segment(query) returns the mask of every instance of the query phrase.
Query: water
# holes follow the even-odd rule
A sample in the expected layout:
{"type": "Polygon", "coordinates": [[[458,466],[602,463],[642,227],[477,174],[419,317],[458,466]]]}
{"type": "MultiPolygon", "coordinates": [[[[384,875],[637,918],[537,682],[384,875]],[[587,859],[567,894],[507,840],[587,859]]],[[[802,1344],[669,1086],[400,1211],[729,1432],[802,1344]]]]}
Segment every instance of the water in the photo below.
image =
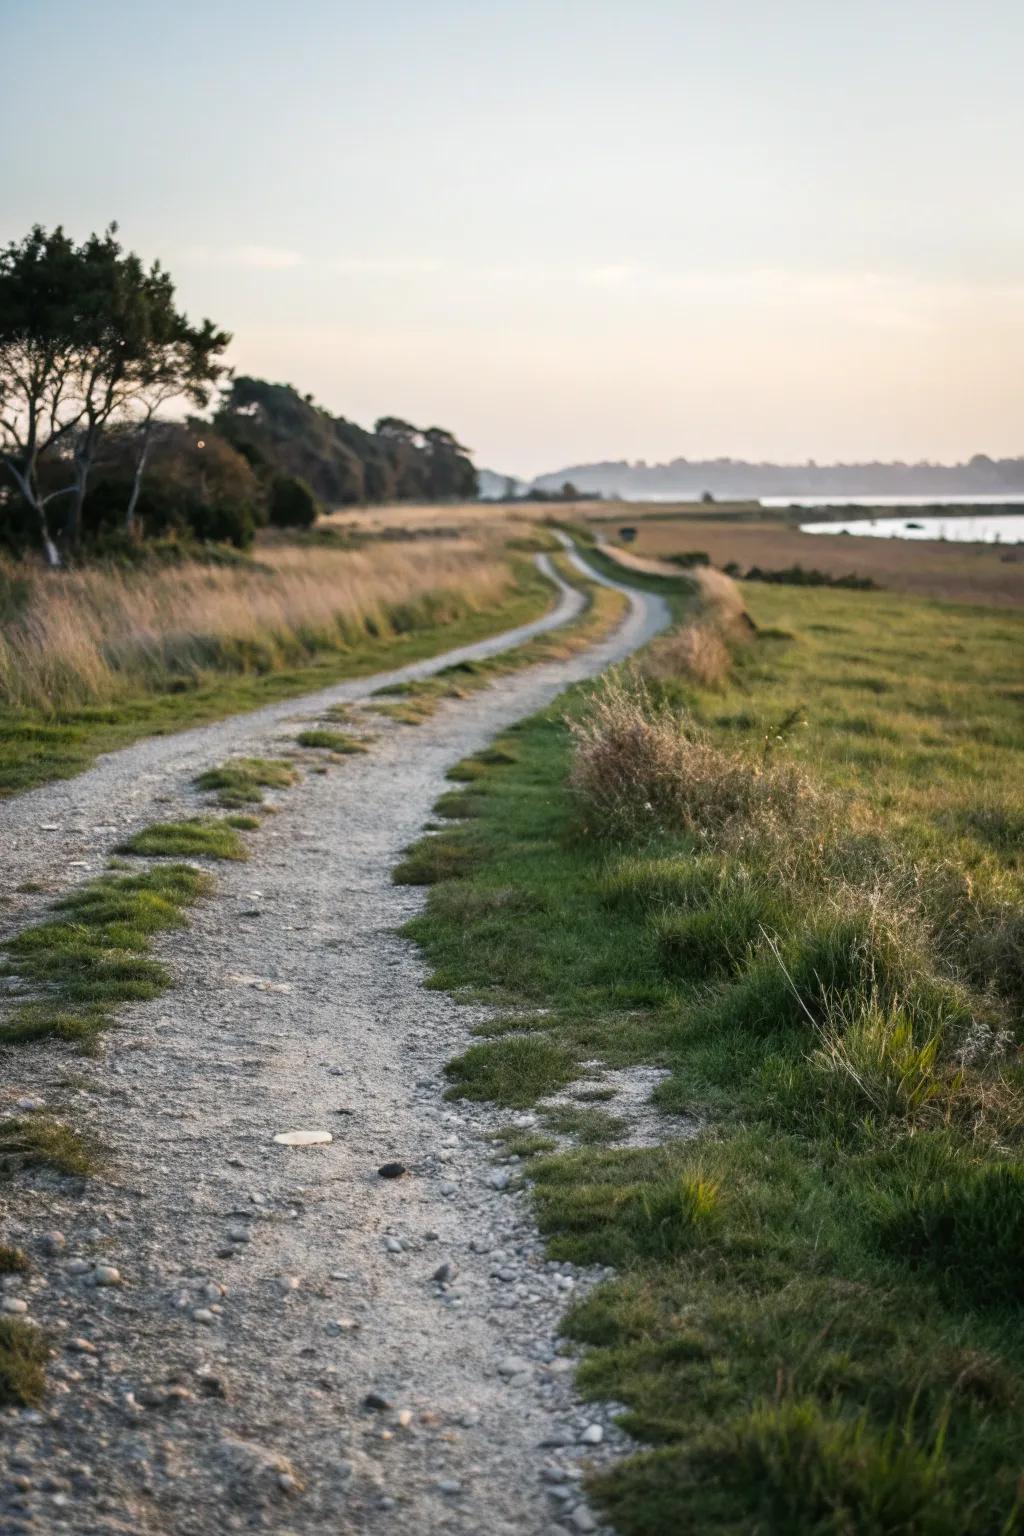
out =
{"type": "Polygon", "coordinates": [[[800,525],[800,531],[813,534],[846,534],[872,537],[1013,545],[1024,543],[1024,512],[1017,514],[989,514],[863,518],[844,521],[811,522],[800,525]]]}

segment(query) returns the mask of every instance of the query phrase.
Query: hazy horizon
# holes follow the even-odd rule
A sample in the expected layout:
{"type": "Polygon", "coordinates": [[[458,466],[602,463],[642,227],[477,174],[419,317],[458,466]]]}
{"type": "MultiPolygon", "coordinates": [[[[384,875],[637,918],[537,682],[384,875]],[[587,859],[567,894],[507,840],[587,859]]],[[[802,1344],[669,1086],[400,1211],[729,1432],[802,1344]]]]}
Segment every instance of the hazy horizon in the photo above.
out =
{"type": "Polygon", "coordinates": [[[290,6],[190,0],[161,14],[121,1],[1,0],[7,65],[0,112],[8,145],[28,143],[6,168],[0,238],[18,238],[37,220],[82,236],[116,218],[126,245],[169,266],[186,308],[234,331],[230,360],[238,370],[296,384],[334,411],[366,423],[387,412],[456,429],[482,465],[524,476],[600,459],[943,460],[1024,452],[1018,397],[1024,322],[1024,211],[1010,178],[1024,117],[1017,77],[1024,25],[1019,6],[908,0],[897,9],[876,0],[839,12],[798,0],[696,4],[681,0],[596,0],[486,8],[459,0],[382,0],[375,7],[297,0],[290,6]]]}

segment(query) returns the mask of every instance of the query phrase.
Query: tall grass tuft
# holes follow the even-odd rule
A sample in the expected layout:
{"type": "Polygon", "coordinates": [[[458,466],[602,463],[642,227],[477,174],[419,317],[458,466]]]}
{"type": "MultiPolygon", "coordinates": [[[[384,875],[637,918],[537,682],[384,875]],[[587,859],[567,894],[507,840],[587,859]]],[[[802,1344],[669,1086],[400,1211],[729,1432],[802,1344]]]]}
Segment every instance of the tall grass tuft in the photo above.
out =
{"type": "Polygon", "coordinates": [[[714,746],[707,735],[672,711],[656,703],[642,678],[623,673],[608,675],[596,689],[585,715],[569,724],[576,744],[570,780],[591,833],[623,839],[670,830],[687,833],[710,847],[752,834],[763,836],[774,828],[804,826],[819,800],[808,780],[791,765],[776,761],[758,761],[745,754],[714,746]]]}

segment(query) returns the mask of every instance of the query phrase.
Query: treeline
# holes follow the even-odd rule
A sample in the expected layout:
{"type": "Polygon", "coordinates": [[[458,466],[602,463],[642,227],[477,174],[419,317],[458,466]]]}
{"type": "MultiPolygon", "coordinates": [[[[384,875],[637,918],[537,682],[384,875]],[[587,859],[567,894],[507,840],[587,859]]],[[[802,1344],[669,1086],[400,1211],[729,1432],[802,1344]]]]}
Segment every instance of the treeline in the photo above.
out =
{"type": "Polygon", "coordinates": [[[153,538],[174,537],[248,544],[259,525],[310,526],[322,509],[380,501],[465,499],[477,495],[477,477],[467,449],[442,427],[420,428],[393,416],[380,419],[372,432],[329,413],[291,386],[230,375],[222,360],[231,337],[208,320],[194,326],[176,306],[173,283],[158,263],[149,268],[119,245],[114,226],[78,246],[62,231],[39,228],[0,251],[0,507],[0,543],[17,552],[38,547],[53,566],[90,550],[132,549],[153,538]],[[165,409],[184,407],[210,413],[169,420],[165,409]]]}

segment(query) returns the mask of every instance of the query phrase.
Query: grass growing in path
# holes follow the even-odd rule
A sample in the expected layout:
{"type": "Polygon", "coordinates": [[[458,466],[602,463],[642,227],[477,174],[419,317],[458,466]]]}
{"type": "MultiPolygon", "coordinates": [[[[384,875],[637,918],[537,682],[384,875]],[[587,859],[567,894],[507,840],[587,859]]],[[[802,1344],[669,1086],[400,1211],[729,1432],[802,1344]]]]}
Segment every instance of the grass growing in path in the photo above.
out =
{"type": "Polygon", "coordinates": [[[112,1011],[119,1002],[148,999],[160,994],[169,984],[168,973],[149,953],[151,940],[157,933],[185,926],[187,909],[209,890],[209,877],[187,865],[166,865],[133,876],[111,875],[89,883],[55,903],[52,918],[26,929],[8,942],[0,974],[18,978],[30,988],[29,1000],[17,1000],[0,1023],[0,1042],[16,1043],[51,1037],[88,1045],[99,1031],[112,1023],[112,1011]]]}
{"type": "Polygon", "coordinates": [[[366,742],[349,733],[329,728],[310,728],[300,732],[297,738],[298,745],[306,748],[327,750],[337,754],[345,755],[366,752],[368,747],[366,742]]]}
{"type": "Polygon", "coordinates": [[[241,757],[228,760],[198,775],[194,782],[198,789],[216,794],[218,804],[227,807],[241,807],[262,803],[264,788],[286,788],[293,784],[297,776],[295,766],[285,760],[241,757]]]}
{"type": "Polygon", "coordinates": [[[85,1176],[95,1171],[101,1159],[98,1150],[91,1141],[61,1122],[40,1114],[0,1121],[0,1174],[8,1174],[17,1168],[43,1166],[65,1175],[85,1176]]]}
{"type": "MultiPolygon", "coordinates": [[[[534,1159],[535,1198],[553,1257],[615,1264],[618,1274],[569,1314],[568,1331],[590,1346],[579,1375],[584,1392],[626,1404],[625,1425],[652,1448],[597,1478],[592,1491],[624,1536],[759,1532],[786,1536],[1008,1536],[1021,1528],[1024,1451],[1024,1066],[1019,1043],[1022,870],[1013,835],[1024,758],[1019,661],[1024,626],[1015,618],[869,594],[764,588],[749,596],[761,633],[712,687],[662,674],[638,703],[638,729],[676,718],[658,816],[648,815],[651,758],[635,781],[644,798],[611,836],[592,811],[623,762],[621,752],[569,789],[574,740],[557,707],[509,732],[502,761],[471,760],[472,819],[418,845],[403,870],[434,879],[426,912],[409,926],[435,967],[432,984],[532,1015],[527,1033],[503,1026],[451,1064],[454,1090],[522,1106],[554,1091],[591,1061],[667,1068],[657,1099],[666,1113],[664,1144],[649,1148],[590,1146],[534,1159]],[[759,777],[790,772],[791,813],[762,815],[759,777]],[[810,722],[779,743],[778,723],[794,715],[810,722]],[[707,1128],[692,1138],[670,1116],[684,1112],[707,1128]],[[685,792],[695,742],[703,775],[685,792]]],[[[588,707],[586,689],[571,698],[574,715],[588,707]]]]}
{"type": "Polygon", "coordinates": [[[196,818],[175,822],[153,824],[143,829],[118,847],[118,853],[140,856],[200,857],[238,861],[248,859],[248,851],[231,819],[196,818]]]}
{"type": "Polygon", "coordinates": [[[44,1336],[35,1326],[16,1319],[0,1317],[0,1406],[33,1407],[41,1400],[45,1384],[44,1369],[48,1354],[48,1347],[44,1336]]]}

